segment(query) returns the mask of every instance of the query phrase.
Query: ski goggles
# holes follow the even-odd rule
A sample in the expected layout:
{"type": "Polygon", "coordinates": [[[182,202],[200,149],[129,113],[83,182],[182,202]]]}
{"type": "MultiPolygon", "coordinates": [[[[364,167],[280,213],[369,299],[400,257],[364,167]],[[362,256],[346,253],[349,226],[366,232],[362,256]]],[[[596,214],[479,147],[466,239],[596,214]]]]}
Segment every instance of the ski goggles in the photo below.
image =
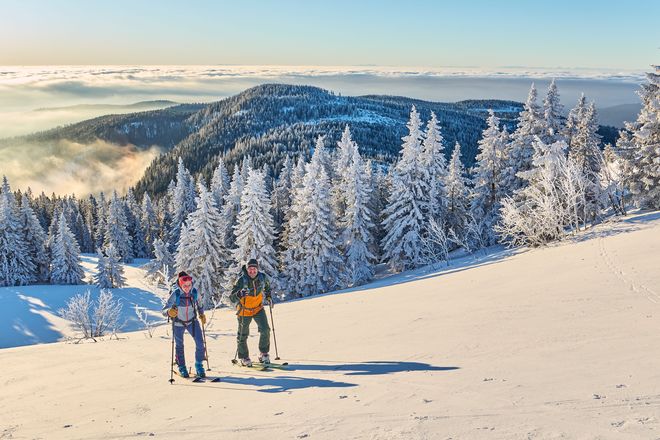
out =
{"type": "Polygon", "coordinates": [[[190,276],[182,276],[184,277],[180,277],[179,279],[181,282],[185,282],[192,281],[192,277],[190,276]]]}

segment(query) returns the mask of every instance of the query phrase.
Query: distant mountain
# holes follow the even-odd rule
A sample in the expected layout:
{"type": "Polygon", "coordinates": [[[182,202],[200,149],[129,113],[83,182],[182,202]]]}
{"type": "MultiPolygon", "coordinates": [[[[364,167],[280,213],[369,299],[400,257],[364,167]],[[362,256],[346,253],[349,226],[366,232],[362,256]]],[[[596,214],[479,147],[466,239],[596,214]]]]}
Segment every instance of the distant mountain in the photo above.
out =
{"type": "Polygon", "coordinates": [[[208,181],[217,163],[218,157],[222,156],[230,167],[249,155],[253,158],[253,165],[259,167],[267,164],[273,173],[278,172],[286,155],[309,154],[318,135],[326,135],[326,145],[333,149],[346,124],[350,125],[353,136],[365,156],[379,162],[392,162],[398,155],[402,138],[405,134],[411,106],[415,105],[425,121],[433,110],[438,116],[449,155],[456,141],[461,143],[467,164],[471,165],[476,154],[477,142],[484,128],[488,109],[493,108],[511,128],[523,105],[510,101],[466,101],[455,103],[436,103],[402,97],[378,96],[346,97],[315,87],[268,84],[251,88],[237,95],[209,105],[191,116],[186,122],[191,127],[191,133],[171,150],[157,158],[146,171],[144,177],[137,185],[137,192],[161,193],[175,174],[178,157],[182,158],[186,166],[194,173],[202,173],[208,181]]]}
{"type": "Polygon", "coordinates": [[[625,121],[631,122],[635,121],[642,107],[641,103],[637,103],[635,104],[623,104],[605,108],[598,109],[598,118],[601,125],[607,125],[623,129],[625,121]]]}
{"type": "Polygon", "coordinates": [[[156,144],[168,150],[189,135],[192,127],[185,123],[186,119],[206,106],[206,104],[181,104],[162,109],[134,113],[106,115],[60,127],[19,137],[0,139],[0,146],[11,143],[22,144],[40,144],[62,140],[67,140],[84,144],[93,142],[98,139],[120,145],[132,144],[142,148],[147,148],[156,144]]]}
{"type": "Polygon", "coordinates": [[[150,101],[143,101],[135,103],[122,105],[108,104],[82,104],[60,107],[50,107],[35,109],[34,112],[50,112],[86,110],[104,111],[109,113],[114,112],[125,112],[129,111],[133,112],[160,109],[169,107],[179,104],[175,102],[167,100],[152,100],[150,101]]]}

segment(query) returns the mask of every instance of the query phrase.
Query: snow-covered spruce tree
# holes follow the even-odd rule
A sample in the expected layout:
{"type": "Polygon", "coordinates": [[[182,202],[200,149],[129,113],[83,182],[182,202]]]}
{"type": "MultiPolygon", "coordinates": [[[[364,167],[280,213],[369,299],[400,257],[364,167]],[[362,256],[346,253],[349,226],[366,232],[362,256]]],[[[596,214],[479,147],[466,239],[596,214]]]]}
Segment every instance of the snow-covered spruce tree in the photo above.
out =
{"type": "MultiPolygon", "coordinates": [[[[291,205],[291,190],[293,170],[293,162],[290,156],[287,154],[282,169],[276,182],[272,194],[272,206],[274,225],[276,231],[282,231],[286,213],[287,213],[291,205]]],[[[277,241],[281,240],[281,236],[279,236],[277,241]]]]}
{"type": "Polygon", "coordinates": [[[600,185],[602,189],[601,193],[603,198],[602,203],[603,207],[609,204],[615,213],[619,215],[626,215],[626,210],[624,198],[624,188],[622,179],[624,167],[624,162],[615,149],[611,144],[607,144],[603,152],[601,168],[599,176],[600,185]]]}
{"type": "Polygon", "coordinates": [[[50,223],[48,227],[47,238],[45,243],[47,252],[51,261],[52,259],[52,251],[58,229],[60,215],[62,211],[61,207],[55,205],[53,212],[50,223]]]}
{"type": "Polygon", "coordinates": [[[282,232],[280,262],[282,284],[287,286],[285,296],[297,297],[298,284],[300,280],[301,264],[301,245],[303,237],[303,228],[301,220],[303,213],[303,208],[306,202],[303,198],[302,190],[306,164],[302,154],[298,159],[297,164],[292,173],[291,180],[291,205],[288,211],[285,215],[285,220],[284,227],[282,232]]]}
{"type": "Polygon", "coordinates": [[[149,195],[145,191],[142,202],[140,215],[141,227],[144,233],[144,237],[147,253],[147,257],[150,258],[154,256],[154,242],[158,237],[159,228],[158,219],[153,204],[149,195]]]}
{"type": "Polygon", "coordinates": [[[647,73],[648,83],[641,85],[642,89],[639,93],[642,103],[642,108],[635,123],[627,124],[625,128],[632,133],[630,141],[632,149],[628,158],[629,163],[627,180],[628,180],[635,204],[641,208],[660,209],[660,66],[655,66],[655,72],[647,73]]]}
{"type": "Polygon", "coordinates": [[[250,154],[249,154],[242,160],[240,170],[240,172],[244,183],[246,181],[249,173],[249,170],[253,168],[253,163],[252,158],[250,154]]]}
{"type": "Polygon", "coordinates": [[[0,286],[6,286],[23,285],[28,284],[36,280],[35,272],[36,268],[28,253],[28,249],[18,216],[14,195],[11,191],[9,185],[7,178],[3,176],[3,184],[0,193],[0,286]]]}
{"type": "Polygon", "coordinates": [[[371,197],[369,203],[370,210],[373,214],[372,220],[374,224],[372,230],[372,234],[374,238],[372,245],[370,247],[371,252],[376,256],[376,260],[380,261],[383,253],[381,244],[386,234],[383,223],[385,218],[384,214],[389,194],[389,188],[388,177],[381,166],[373,166],[371,159],[365,162],[365,174],[369,177],[371,197]]]}
{"type": "Polygon", "coordinates": [[[215,199],[216,207],[220,210],[224,202],[225,196],[229,193],[230,177],[223,159],[220,157],[218,160],[218,164],[213,173],[210,186],[210,190],[215,199]]]}
{"type": "Polygon", "coordinates": [[[387,207],[384,212],[386,217],[383,223],[387,233],[383,241],[384,257],[393,269],[397,271],[418,267],[426,262],[422,244],[425,221],[424,214],[429,211],[428,200],[429,191],[428,182],[428,172],[423,166],[421,160],[422,145],[421,144],[422,136],[420,116],[413,105],[407,127],[410,133],[403,138],[401,156],[391,173],[391,190],[387,207]]]}
{"type": "Polygon", "coordinates": [[[559,93],[556,84],[555,79],[552,79],[543,103],[543,133],[541,138],[547,145],[562,140],[566,140],[564,136],[565,129],[562,121],[564,108],[560,101],[559,93]]]}
{"type": "Polygon", "coordinates": [[[93,280],[96,285],[100,288],[113,288],[107,269],[108,269],[108,259],[104,254],[102,250],[98,249],[96,253],[97,253],[97,259],[96,272],[93,276],[93,280]]]}
{"type": "Polygon", "coordinates": [[[116,249],[120,256],[122,262],[128,263],[132,262],[133,256],[133,250],[132,239],[126,227],[127,224],[126,211],[124,204],[115,191],[109,206],[106,224],[106,233],[103,247],[106,248],[111,245],[116,249]]]}
{"type": "Polygon", "coordinates": [[[105,250],[107,266],[106,270],[111,283],[111,287],[115,288],[124,287],[126,284],[126,280],[124,276],[124,269],[119,255],[114,246],[110,245],[105,250]]]}
{"type": "Polygon", "coordinates": [[[86,245],[85,252],[93,252],[96,248],[95,249],[96,225],[96,220],[97,202],[93,195],[89,195],[89,196],[81,205],[81,209],[84,221],[85,227],[89,233],[89,237],[85,237],[90,241],[86,245]]]}
{"type": "Polygon", "coordinates": [[[146,241],[146,236],[144,228],[144,225],[141,220],[142,216],[142,212],[135,198],[132,188],[129,188],[124,203],[127,221],[127,229],[132,241],[132,253],[135,258],[147,258],[149,253],[146,241]]]}
{"type": "Polygon", "coordinates": [[[97,203],[96,220],[96,224],[94,236],[94,240],[95,248],[102,248],[105,238],[107,227],[108,207],[108,203],[103,192],[101,192],[97,203]]]}
{"type": "Polygon", "coordinates": [[[231,265],[227,272],[227,286],[229,291],[240,274],[241,268],[250,258],[256,258],[259,263],[260,271],[265,273],[272,280],[276,280],[278,276],[276,252],[273,246],[274,237],[273,220],[270,210],[271,201],[266,191],[263,172],[250,168],[241,197],[241,207],[235,227],[236,246],[231,253],[231,265]]]}
{"type": "Polygon", "coordinates": [[[179,158],[177,172],[176,183],[170,196],[170,200],[169,209],[171,217],[170,234],[170,243],[177,244],[181,233],[181,229],[185,220],[189,214],[195,210],[195,197],[196,197],[194,180],[189,172],[185,167],[181,158],[179,158]]]}
{"type": "Polygon", "coordinates": [[[223,241],[225,249],[232,249],[235,245],[235,240],[234,227],[241,205],[241,195],[243,191],[244,179],[248,176],[242,176],[237,166],[235,166],[233,175],[229,191],[225,196],[224,204],[221,211],[224,230],[218,231],[223,241]]]}
{"type": "Polygon", "coordinates": [[[447,162],[444,153],[444,143],[436,115],[432,111],[422,142],[422,165],[427,169],[429,182],[428,184],[429,190],[428,196],[429,200],[429,207],[427,223],[432,219],[441,224],[444,222],[444,218],[446,207],[446,193],[444,185],[444,181],[447,173],[447,162]]]}
{"type": "Polygon", "coordinates": [[[337,144],[337,156],[334,165],[334,171],[335,179],[332,183],[332,193],[334,214],[337,219],[342,218],[347,207],[347,187],[351,184],[349,174],[349,169],[352,160],[357,149],[357,145],[352,139],[350,128],[346,124],[340,140],[337,144]]]}
{"type": "Polygon", "coordinates": [[[46,235],[29,202],[27,195],[23,194],[19,211],[19,221],[23,234],[27,254],[31,259],[35,267],[35,277],[37,282],[47,282],[49,278],[49,267],[50,261],[45,247],[46,235]]]}
{"type": "Polygon", "coordinates": [[[82,219],[79,215],[80,212],[78,207],[78,203],[75,196],[65,196],[61,205],[62,211],[65,215],[69,228],[78,242],[79,246],[83,239],[83,223],[82,219]]]}
{"type": "Polygon", "coordinates": [[[208,306],[221,295],[222,282],[227,254],[218,231],[223,230],[222,219],[216,205],[214,196],[201,182],[198,186],[199,195],[196,200],[197,208],[187,219],[182,230],[176,256],[176,271],[186,271],[194,277],[196,287],[203,302],[208,306]]]}
{"type": "Polygon", "coordinates": [[[76,224],[80,227],[81,247],[81,252],[90,252],[93,248],[93,244],[92,231],[88,228],[87,223],[84,218],[81,212],[78,212],[76,219],[76,224]]]}
{"type": "Polygon", "coordinates": [[[51,284],[81,284],[84,277],[84,271],[81,265],[80,258],[80,251],[76,241],[68,226],[64,213],[61,213],[58,222],[58,230],[54,241],[52,250],[51,273],[51,284]]]}
{"type": "Polygon", "coordinates": [[[445,225],[448,232],[453,231],[457,238],[461,239],[465,237],[465,228],[468,221],[468,217],[470,209],[470,195],[469,180],[466,176],[466,171],[461,159],[461,147],[457,141],[447,168],[444,184],[446,195],[446,208],[445,225]]]}
{"type": "Polygon", "coordinates": [[[331,183],[336,179],[336,173],[333,164],[332,156],[326,147],[325,144],[326,137],[319,135],[316,139],[314,148],[313,155],[317,155],[319,161],[322,165],[331,183]]]}
{"type": "Polygon", "coordinates": [[[126,280],[124,276],[124,270],[119,255],[111,244],[102,251],[97,251],[99,260],[97,264],[97,274],[94,276],[95,284],[101,288],[118,288],[126,285],[126,280]]]}
{"type": "Polygon", "coordinates": [[[601,140],[601,136],[596,133],[599,127],[595,106],[591,101],[579,114],[579,119],[569,146],[569,155],[581,171],[588,181],[588,186],[586,196],[586,205],[580,207],[584,212],[584,217],[593,220],[598,216],[601,206],[601,199],[600,172],[603,159],[600,148],[601,140]]]}
{"type": "Polygon", "coordinates": [[[576,104],[576,106],[570,110],[566,119],[566,123],[564,129],[564,138],[566,142],[569,146],[569,155],[570,153],[570,147],[573,141],[572,140],[575,135],[576,135],[580,121],[583,119],[583,113],[587,106],[587,101],[584,93],[582,93],[576,104]]]}
{"type": "Polygon", "coordinates": [[[491,109],[487,122],[488,126],[483,132],[482,138],[479,142],[479,152],[476,157],[476,162],[473,170],[472,185],[473,189],[470,207],[471,214],[481,227],[482,239],[478,240],[488,245],[496,244],[497,238],[493,231],[493,227],[499,219],[500,201],[505,194],[504,175],[507,158],[501,132],[499,128],[499,120],[491,109]]]}
{"type": "Polygon", "coordinates": [[[154,242],[154,259],[145,265],[145,269],[147,274],[147,278],[149,279],[157,285],[162,285],[167,286],[171,277],[174,275],[174,258],[169,251],[169,244],[164,242],[158,237],[154,242]]]}
{"type": "Polygon", "coordinates": [[[340,268],[343,262],[337,247],[337,232],[330,194],[330,182],[322,162],[325,151],[317,145],[312,160],[307,164],[301,190],[295,207],[299,210],[299,219],[301,231],[301,239],[297,244],[300,248],[300,258],[297,262],[299,268],[298,293],[303,296],[327,292],[339,286],[340,280],[340,268]]]}
{"type": "Polygon", "coordinates": [[[537,102],[537,92],[533,83],[532,85],[527,100],[519,116],[516,130],[511,134],[509,143],[507,149],[507,166],[504,175],[504,185],[506,194],[511,194],[524,186],[526,181],[517,175],[518,173],[527,171],[531,169],[534,151],[534,147],[535,137],[543,134],[544,121],[543,120],[544,116],[542,111],[537,102]]]}
{"type": "Polygon", "coordinates": [[[345,277],[351,287],[363,284],[371,279],[374,273],[375,256],[370,250],[374,240],[372,232],[374,227],[373,216],[369,206],[371,194],[370,182],[364,168],[363,162],[356,145],[349,160],[346,171],[342,173],[343,186],[345,205],[342,216],[339,220],[342,237],[341,247],[346,259],[346,266],[345,277]]]}

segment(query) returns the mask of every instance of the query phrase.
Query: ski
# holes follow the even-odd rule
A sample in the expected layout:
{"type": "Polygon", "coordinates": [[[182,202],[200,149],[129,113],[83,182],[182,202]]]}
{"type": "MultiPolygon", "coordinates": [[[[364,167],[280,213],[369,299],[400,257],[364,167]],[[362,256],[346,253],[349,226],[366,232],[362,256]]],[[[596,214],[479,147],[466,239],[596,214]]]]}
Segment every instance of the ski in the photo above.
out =
{"type": "Polygon", "coordinates": [[[203,377],[198,377],[196,378],[200,380],[198,381],[194,381],[192,382],[203,383],[214,383],[221,382],[221,377],[215,376],[207,376],[203,377]]]}
{"type": "Polygon", "coordinates": [[[279,369],[285,370],[288,369],[288,362],[280,363],[270,363],[266,364],[259,362],[254,362],[253,365],[254,366],[266,368],[279,369]]]}
{"type": "Polygon", "coordinates": [[[174,374],[181,378],[189,381],[195,383],[216,383],[221,381],[221,377],[211,376],[207,376],[201,377],[193,375],[186,377],[181,376],[179,372],[174,372],[174,374]]]}
{"type": "Polygon", "coordinates": [[[173,373],[179,377],[183,379],[185,379],[195,383],[202,383],[207,382],[212,383],[216,382],[216,383],[221,381],[221,378],[216,376],[206,376],[202,377],[195,375],[190,375],[187,377],[183,377],[178,370],[173,370],[173,373]]]}
{"type": "Polygon", "coordinates": [[[259,363],[252,363],[252,365],[251,366],[243,365],[237,360],[235,360],[235,359],[231,361],[234,366],[242,367],[243,368],[254,369],[260,371],[268,371],[270,370],[266,367],[260,365],[256,365],[259,363]]]}
{"type": "Polygon", "coordinates": [[[172,370],[175,375],[183,379],[189,380],[189,381],[197,383],[203,382],[202,381],[203,378],[197,376],[191,375],[187,377],[182,376],[179,371],[175,370],[172,370]]]}

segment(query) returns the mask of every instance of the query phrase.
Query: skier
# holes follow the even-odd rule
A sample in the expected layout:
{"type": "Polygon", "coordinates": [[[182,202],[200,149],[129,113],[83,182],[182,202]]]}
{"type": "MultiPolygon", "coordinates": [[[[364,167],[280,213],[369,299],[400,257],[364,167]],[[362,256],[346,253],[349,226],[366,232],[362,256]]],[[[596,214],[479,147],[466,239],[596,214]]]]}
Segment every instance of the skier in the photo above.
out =
{"type": "Polygon", "coordinates": [[[236,282],[229,297],[232,304],[237,307],[238,324],[237,341],[237,350],[239,359],[242,365],[251,367],[252,365],[247,344],[247,338],[249,334],[249,327],[253,317],[256,322],[260,333],[259,346],[260,353],[259,362],[270,365],[269,351],[270,347],[270,329],[264,306],[265,302],[272,306],[272,300],[270,284],[266,275],[259,272],[257,259],[249,259],[248,265],[241,268],[241,275],[236,282]]]}
{"type": "Polygon", "coordinates": [[[200,325],[200,320],[202,326],[206,324],[206,319],[203,306],[199,300],[197,289],[193,287],[193,278],[183,271],[178,274],[177,286],[173,291],[163,309],[163,315],[172,319],[173,323],[172,329],[176,348],[176,362],[181,376],[187,378],[189,374],[185,363],[184,342],[184,334],[186,329],[192,335],[196,345],[195,354],[195,369],[197,377],[205,377],[203,362],[205,355],[205,350],[202,329],[200,325]]]}

